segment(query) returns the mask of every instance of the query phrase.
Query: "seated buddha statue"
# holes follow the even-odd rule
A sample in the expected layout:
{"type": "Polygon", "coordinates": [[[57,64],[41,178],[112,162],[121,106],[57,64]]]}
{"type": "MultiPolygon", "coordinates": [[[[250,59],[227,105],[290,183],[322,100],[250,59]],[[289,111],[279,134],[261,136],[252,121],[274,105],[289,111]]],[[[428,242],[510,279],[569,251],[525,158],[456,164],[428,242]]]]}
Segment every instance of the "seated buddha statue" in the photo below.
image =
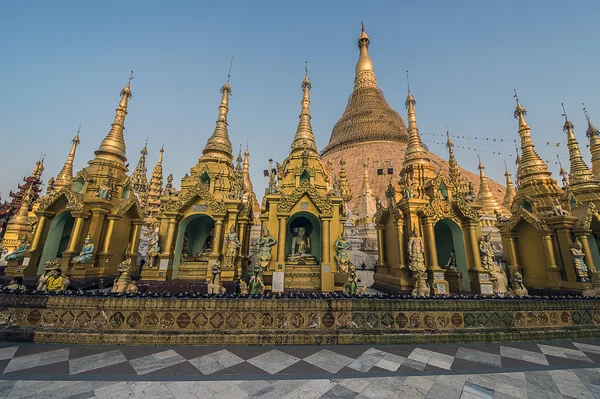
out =
{"type": "Polygon", "coordinates": [[[293,230],[294,235],[292,238],[292,253],[288,256],[288,260],[295,262],[303,262],[316,263],[316,259],[311,253],[311,244],[310,237],[306,236],[306,227],[298,227],[293,230]]]}
{"type": "Polygon", "coordinates": [[[89,234],[88,234],[86,238],[80,254],[72,259],[72,263],[86,263],[91,261],[94,250],[94,245],[91,241],[89,234]]]}
{"type": "Polygon", "coordinates": [[[207,256],[212,252],[214,236],[214,227],[210,232],[205,239],[202,247],[200,251],[195,254],[196,259],[197,258],[203,258],[207,256]]]}
{"type": "Polygon", "coordinates": [[[28,241],[27,236],[24,236],[19,243],[19,245],[17,249],[13,252],[7,255],[5,258],[6,261],[21,260],[24,258],[24,253],[29,249],[29,245],[28,241]]]}

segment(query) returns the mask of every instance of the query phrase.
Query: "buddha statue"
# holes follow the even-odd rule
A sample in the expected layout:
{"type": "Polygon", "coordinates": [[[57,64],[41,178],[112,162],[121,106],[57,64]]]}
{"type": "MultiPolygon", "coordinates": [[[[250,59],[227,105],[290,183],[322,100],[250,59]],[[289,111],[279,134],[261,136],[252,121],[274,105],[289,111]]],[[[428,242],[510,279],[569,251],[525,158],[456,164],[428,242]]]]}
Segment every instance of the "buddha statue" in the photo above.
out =
{"type": "Polygon", "coordinates": [[[225,258],[225,268],[233,268],[235,260],[238,254],[239,249],[241,246],[241,244],[237,237],[237,234],[235,230],[235,225],[231,224],[230,231],[226,234],[225,239],[225,245],[226,249],[225,258]]]}
{"type": "Polygon", "coordinates": [[[103,199],[111,200],[112,196],[111,193],[112,189],[112,185],[111,180],[107,176],[99,185],[97,193],[96,192],[96,197],[103,199]]]}
{"type": "Polygon", "coordinates": [[[350,257],[348,252],[351,248],[351,244],[347,237],[346,231],[343,231],[340,238],[335,241],[335,247],[337,252],[335,256],[338,268],[338,273],[347,273],[349,268],[350,262],[350,257]]]}
{"type": "Polygon", "coordinates": [[[194,255],[197,258],[204,258],[206,257],[212,252],[214,236],[214,227],[210,232],[205,239],[202,247],[200,251],[194,255]]]}
{"type": "Polygon", "coordinates": [[[446,265],[445,264],[445,268],[452,270],[457,270],[457,264],[455,252],[453,249],[450,253],[448,261],[446,265]]]}
{"type": "Polygon", "coordinates": [[[262,231],[261,236],[257,239],[256,244],[258,247],[258,252],[257,261],[258,265],[268,271],[270,262],[272,257],[271,251],[273,246],[277,243],[277,240],[271,236],[270,237],[269,231],[265,225],[262,231]]]}
{"type": "Polygon", "coordinates": [[[316,258],[311,254],[311,244],[310,237],[306,236],[306,228],[301,226],[293,229],[294,236],[292,238],[292,252],[287,259],[294,262],[300,261],[307,262],[316,262],[316,258]]]}
{"type": "Polygon", "coordinates": [[[24,254],[29,248],[28,237],[26,234],[21,240],[17,249],[13,252],[7,255],[5,258],[6,261],[22,260],[24,258],[24,254]]]}
{"type": "Polygon", "coordinates": [[[75,264],[78,263],[86,263],[91,261],[94,250],[94,245],[91,241],[91,240],[89,233],[85,239],[84,244],[81,251],[79,255],[74,257],[71,262],[75,264]]]}

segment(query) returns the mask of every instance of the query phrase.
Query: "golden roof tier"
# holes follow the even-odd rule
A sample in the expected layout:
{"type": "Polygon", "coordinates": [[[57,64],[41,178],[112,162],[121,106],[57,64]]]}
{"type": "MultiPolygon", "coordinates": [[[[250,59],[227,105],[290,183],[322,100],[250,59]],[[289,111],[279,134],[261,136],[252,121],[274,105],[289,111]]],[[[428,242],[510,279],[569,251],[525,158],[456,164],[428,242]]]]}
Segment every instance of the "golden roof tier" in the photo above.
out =
{"type": "Polygon", "coordinates": [[[370,40],[364,29],[364,24],[358,41],[359,53],[359,58],[356,65],[356,71],[354,89],[349,99],[345,111],[334,127],[328,144],[320,155],[325,156],[329,154],[362,142],[381,141],[405,142],[409,139],[405,123],[401,116],[389,106],[381,90],[378,88],[372,60],[369,55],[368,50],[370,40]]]}

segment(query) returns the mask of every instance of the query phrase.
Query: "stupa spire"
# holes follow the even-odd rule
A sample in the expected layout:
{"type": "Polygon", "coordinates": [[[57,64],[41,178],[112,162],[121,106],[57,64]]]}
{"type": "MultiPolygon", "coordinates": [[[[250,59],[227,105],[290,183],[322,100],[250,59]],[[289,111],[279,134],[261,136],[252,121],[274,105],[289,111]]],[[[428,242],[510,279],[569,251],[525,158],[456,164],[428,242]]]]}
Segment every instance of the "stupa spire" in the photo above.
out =
{"type": "Polygon", "coordinates": [[[446,146],[448,150],[449,156],[449,174],[450,180],[455,181],[460,181],[461,176],[458,164],[455,158],[453,149],[454,145],[450,138],[449,132],[447,129],[446,133],[447,137],[447,141],[446,146]]]}
{"type": "Polygon", "coordinates": [[[574,124],[569,120],[565,110],[564,104],[562,104],[563,112],[562,116],[565,116],[565,122],[562,130],[567,134],[567,144],[569,152],[570,163],[569,184],[571,190],[575,193],[583,191],[596,190],[598,186],[598,181],[587,166],[584,161],[580,151],[579,146],[574,134],[574,124]]]}
{"type": "Polygon", "coordinates": [[[29,209],[34,198],[33,185],[30,185],[24,197],[20,207],[18,211],[10,220],[7,226],[7,230],[9,229],[9,225],[11,229],[17,226],[30,227],[31,225],[29,221],[29,209]]]}
{"type": "Polygon", "coordinates": [[[139,193],[146,192],[148,189],[147,171],[146,158],[148,152],[147,149],[147,145],[148,139],[146,139],[145,145],[140,152],[141,154],[136,167],[133,172],[131,176],[132,187],[135,192],[139,193]]]}
{"type": "Polygon", "coordinates": [[[244,153],[243,164],[243,187],[245,192],[252,192],[253,194],[253,187],[252,183],[250,179],[249,166],[249,150],[248,143],[246,149],[244,153]]]}
{"type": "Polygon", "coordinates": [[[504,165],[505,163],[505,173],[504,175],[506,179],[506,191],[505,196],[503,200],[503,205],[506,209],[510,209],[514,198],[515,196],[515,188],[512,181],[512,177],[505,160],[504,165]]]}
{"type": "Polygon", "coordinates": [[[584,104],[583,105],[583,110],[585,114],[588,126],[586,134],[589,140],[590,150],[592,158],[592,173],[597,176],[600,176],[600,137],[599,139],[600,132],[593,124],[591,120],[590,116],[584,104]]]}
{"type": "Polygon", "coordinates": [[[406,71],[408,88],[408,94],[405,103],[408,113],[408,145],[405,152],[404,161],[405,166],[412,163],[430,163],[430,159],[428,154],[422,144],[418,129],[415,106],[416,102],[415,98],[411,94],[409,81],[408,78],[408,71],[406,71]]]}
{"type": "Polygon", "coordinates": [[[368,166],[366,162],[364,162],[363,165],[363,174],[362,185],[360,194],[363,196],[367,195],[371,193],[370,181],[369,179],[368,166]]]}
{"type": "Polygon", "coordinates": [[[96,157],[104,157],[115,158],[119,160],[123,163],[127,161],[126,154],[126,147],[124,139],[125,119],[127,114],[128,102],[131,98],[132,94],[130,85],[133,78],[133,71],[131,71],[130,77],[126,87],[120,91],[121,100],[116,110],[116,115],[110,131],[106,137],[104,138],[99,147],[95,152],[96,157]]]}
{"type": "Polygon", "coordinates": [[[203,151],[203,156],[212,155],[221,156],[223,155],[231,161],[233,161],[232,147],[230,139],[229,140],[227,117],[229,109],[228,105],[231,94],[230,79],[233,58],[232,56],[228,76],[226,83],[221,87],[220,92],[222,96],[220,105],[219,106],[219,114],[213,134],[209,138],[203,151]]]}
{"type": "Polygon", "coordinates": [[[347,162],[342,158],[340,161],[339,184],[342,199],[346,202],[351,201],[353,197],[351,189],[349,183],[345,166],[347,162]]]}
{"type": "Polygon", "coordinates": [[[162,194],[163,188],[163,168],[162,166],[164,150],[164,144],[160,151],[157,163],[154,167],[151,179],[149,186],[148,197],[148,217],[152,219],[151,222],[155,220],[159,213],[161,204],[160,198],[162,194]]]}
{"type": "Polygon", "coordinates": [[[291,146],[291,151],[304,151],[304,149],[317,153],[317,148],[311,124],[310,105],[310,91],[312,87],[308,74],[308,63],[306,63],[305,71],[305,75],[301,86],[303,91],[302,108],[296,134],[293,142],[291,146]]]}
{"type": "Polygon", "coordinates": [[[76,152],[76,149],[80,142],[79,138],[81,125],[80,125],[76,135],[72,140],[72,147],[62,168],[58,175],[56,176],[54,186],[55,190],[57,191],[68,185],[72,183],[73,177],[73,165],[76,152]]]}
{"type": "Polygon", "coordinates": [[[479,190],[477,198],[477,202],[482,206],[481,211],[483,214],[493,215],[495,210],[502,211],[501,207],[495,198],[490,189],[487,181],[487,177],[484,172],[485,168],[483,164],[479,155],[478,156],[479,162],[478,166],[480,178],[480,183],[479,190]]]}
{"type": "Polygon", "coordinates": [[[531,139],[531,130],[526,121],[525,116],[527,112],[525,108],[520,103],[515,89],[516,108],[514,112],[514,116],[519,122],[519,134],[521,141],[521,157],[518,165],[517,178],[519,182],[519,187],[539,184],[543,182],[554,185],[551,178],[551,174],[548,170],[546,163],[541,159],[535,150],[534,144],[531,139]]]}
{"type": "Polygon", "coordinates": [[[364,20],[361,23],[361,33],[358,39],[359,56],[355,70],[355,88],[363,88],[372,87],[377,88],[377,83],[374,71],[374,66],[369,54],[368,49],[371,40],[365,31],[364,20]]]}

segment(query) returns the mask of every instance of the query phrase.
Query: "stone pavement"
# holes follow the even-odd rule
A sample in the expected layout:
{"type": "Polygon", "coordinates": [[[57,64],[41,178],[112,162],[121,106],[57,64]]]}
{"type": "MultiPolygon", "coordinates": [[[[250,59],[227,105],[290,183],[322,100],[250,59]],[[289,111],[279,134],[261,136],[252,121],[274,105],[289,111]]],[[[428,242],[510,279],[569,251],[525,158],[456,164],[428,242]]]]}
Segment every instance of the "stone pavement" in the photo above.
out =
{"type": "Polygon", "coordinates": [[[600,398],[600,340],[476,344],[360,346],[201,347],[79,346],[9,343],[0,343],[0,398],[135,398],[178,398],[197,397],[235,399],[240,398],[444,398],[600,398]]]}

